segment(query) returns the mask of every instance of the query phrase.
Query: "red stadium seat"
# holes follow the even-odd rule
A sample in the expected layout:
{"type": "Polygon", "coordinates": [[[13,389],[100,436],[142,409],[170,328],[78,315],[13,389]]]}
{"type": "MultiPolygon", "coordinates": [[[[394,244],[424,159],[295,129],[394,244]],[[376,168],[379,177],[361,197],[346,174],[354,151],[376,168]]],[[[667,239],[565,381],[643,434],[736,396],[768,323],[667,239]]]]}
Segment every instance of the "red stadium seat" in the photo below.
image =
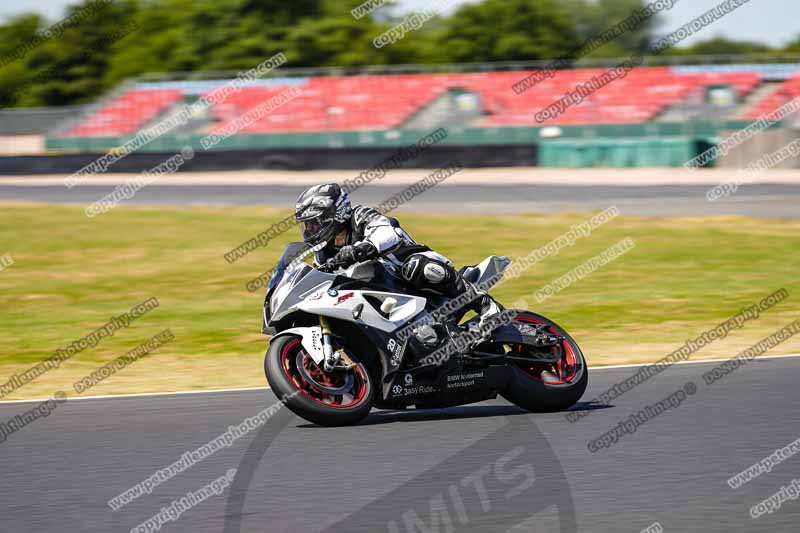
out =
{"type": "Polygon", "coordinates": [[[105,105],[99,110],[92,114],[83,122],[67,131],[65,136],[72,137],[88,137],[125,135],[134,133],[164,110],[184,97],[183,91],[174,89],[133,89],[105,105]]]}
{"type": "MultiPolygon", "coordinates": [[[[400,128],[412,117],[449,90],[459,89],[479,94],[485,115],[472,123],[475,127],[537,126],[536,114],[561,98],[576,87],[604,74],[606,69],[560,70],[555,76],[518,95],[511,90],[512,85],[532,72],[498,72],[430,74],[372,75],[310,78],[298,87],[301,94],[238,131],[245,133],[382,130],[400,128]]],[[[571,106],[558,116],[545,121],[551,124],[633,123],[651,120],[667,108],[680,102],[695,91],[710,85],[727,84],[734,86],[741,95],[746,95],[761,83],[760,75],[747,72],[715,73],[679,73],[667,67],[642,67],[634,70],[594,92],[578,105],[571,106]]],[[[67,136],[125,135],[133,133],[185,96],[180,89],[138,89],[127,92],[87,118],[84,122],[68,131],[67,136]]],[[[211,114],[217,122],[210,130],[216,132],[234,126],[239,117],[287,89],[288,85],[248,87],[228,96],[224,102],[213,107],[211,114]]],[[[758,107],[770,108],[772,102],[785,98],[787,94],[800,94],[800,79],[796,79],[758,107]]]]}
{"type": "Polygon", "coordinates": [[[767,115],[794,99],[800,97],[800,74],[785,81],[774,91],[768,95],[759,102],[744,115],[743,119],[754,120],[767,115]]]}

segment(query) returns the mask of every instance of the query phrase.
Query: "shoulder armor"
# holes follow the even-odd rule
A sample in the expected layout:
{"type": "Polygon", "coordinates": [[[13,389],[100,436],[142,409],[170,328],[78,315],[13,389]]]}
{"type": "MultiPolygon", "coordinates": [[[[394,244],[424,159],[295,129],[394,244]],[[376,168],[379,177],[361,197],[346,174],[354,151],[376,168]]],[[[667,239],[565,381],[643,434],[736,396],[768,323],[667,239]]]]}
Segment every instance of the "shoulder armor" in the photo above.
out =
{"type": "Polygon", "coordinates": [[[366,206],[356,206],[353,213],[353,217],[354,227],[361,228],[369,222],[375,218],[381,216],[381,213],[374,209],[370,207],[366,206]]]}

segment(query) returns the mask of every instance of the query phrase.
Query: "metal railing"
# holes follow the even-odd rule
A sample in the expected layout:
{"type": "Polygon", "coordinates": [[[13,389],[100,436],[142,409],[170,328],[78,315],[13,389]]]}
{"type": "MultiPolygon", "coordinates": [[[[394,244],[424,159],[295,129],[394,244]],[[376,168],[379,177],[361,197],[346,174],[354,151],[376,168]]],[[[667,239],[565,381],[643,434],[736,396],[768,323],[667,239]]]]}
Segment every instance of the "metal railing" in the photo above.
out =
{"type": "MultiPolygon", "coordinates": [[[[551,68],[553,63],[552,58],[547,60],[468,63],[378,65],[338,67],[310,67],[300,68],[283,67],[266,74],[264,79],[273,78],[317,77],[389,74],[415,74],[517,71],[551,68]]],[[[743,64],[741,65],[796,64],[800,71],[800,54],[775,53],[681,56],[647,56],[642,66],[705,66],[743,64]]],[[[224,70],[220,71],[196,71],[142,74],[133,79],[137,82],[191,81],[214,79],[228,79],[236,77],[237,71],[224,70]]],[[[569,68],[600,68],[616,66],[626,58],[582,58],[571,63],[569,68]]]]}

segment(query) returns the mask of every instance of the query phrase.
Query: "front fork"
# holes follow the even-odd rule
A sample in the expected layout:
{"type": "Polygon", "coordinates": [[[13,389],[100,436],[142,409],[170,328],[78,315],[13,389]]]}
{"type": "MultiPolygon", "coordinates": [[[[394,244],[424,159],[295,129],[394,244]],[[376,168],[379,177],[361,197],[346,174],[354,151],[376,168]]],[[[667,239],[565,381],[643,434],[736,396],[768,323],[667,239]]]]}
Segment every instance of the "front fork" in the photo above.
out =
{"type": "Polygon", "coordinates": [[[337,365],[339,364],[341,356],[339,352],[333,350],[332,333],[329,324],[326,318],[322,316],[319,316],[319,320],[322,332],[322,336],[324,360],[324,372],[332,372],[337,365]]]}

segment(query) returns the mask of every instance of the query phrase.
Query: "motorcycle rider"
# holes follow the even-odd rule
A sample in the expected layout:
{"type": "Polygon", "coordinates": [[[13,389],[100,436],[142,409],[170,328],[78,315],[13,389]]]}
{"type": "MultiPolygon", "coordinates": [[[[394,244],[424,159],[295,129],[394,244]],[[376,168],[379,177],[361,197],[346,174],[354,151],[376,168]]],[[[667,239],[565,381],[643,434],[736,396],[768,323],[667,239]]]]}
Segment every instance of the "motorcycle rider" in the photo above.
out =
{"type": "Polygon", "coordinates": [[[422,291],[431,291],[453,299],[471,289],[476,297],[466,306],[478,313],[481,325],[501,311],[499,304],[487,294],[466,281],[447,258],[425,246],[416,243],[400,226],[397,220],[386,216],[371,207],[358,205],[352,208],[347,192],[335,183],[312,186],[299,196],[295,208],[295,218],[301,226],[304,241],[313,247],[325,243],[323,248],[316,253],[315,260],[320,269],[330,271],[337,267],[346,267],[356,263],[379,258],[397,266],[403,279],[411,286],[422,291]]]}

